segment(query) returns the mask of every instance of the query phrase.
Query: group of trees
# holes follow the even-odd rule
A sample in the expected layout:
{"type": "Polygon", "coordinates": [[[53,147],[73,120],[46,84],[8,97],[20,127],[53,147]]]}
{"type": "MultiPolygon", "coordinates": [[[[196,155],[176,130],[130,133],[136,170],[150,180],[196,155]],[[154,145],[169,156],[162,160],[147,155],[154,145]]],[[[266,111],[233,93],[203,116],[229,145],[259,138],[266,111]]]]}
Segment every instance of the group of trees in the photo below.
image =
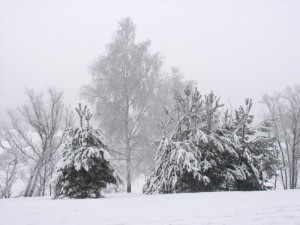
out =
{"type": "Polygon", "coordinates": [[[274,122],[272,128],[272,135],[276,138],[277,144],[279,151],[277,157],[281,160],[282,164],[279,174],[280,178],[282,184],[284,189],[293,189],[297,188],[300,165],[299,166],[300,152],[300,85],[295,85],[286,88],[283,92],[272,95],[263,95],[262,103],[268,108],[265,117],[272,118],[274,122]]]}
{"type": "Polygon", "coordinates": [[[53,173],[57,159],[57,152],[62,142],[62,138],[61,134],[63,130],[72,125],[73,121],[71,112],[63,103],[63,93],[50,88],[47,92],[47,100],[42,93],[37,93],[32,90],[26,90],[27,102],[16,110],[8,112],[10,121],[9,125],[2,126],[1,132],[0,147],[4,152],[1,156],[1,166],[5,169],[0,172],[4,174],[0,177],[5,182],[1,182],[1,190],[0,197],[7,197],[11,195],[12,184],[18,177],[23,179],[27,186],[22,194],[26,197],[30,197],[34,195],[43,196],[48,188],[50,179],[53,173]],[[24,176],[21,176],[22,172],[24,176]]]}
{"type": "Polygon", "coordinates": [[[219,99],[212,93],[202,98],[197,89],[193,92],[187,87],[184,92],[184,97],[180,94],[176,93],[176,101],[174,113],[166,109],[166,114],[169,118],[167,125],[171,123],[175,124],[174,130],[168,135],[165,131],[163,136],[155,142],[158,147],[154,170],[148,179],[144,188],[144,193],[149,194],[158,193],[194,192],[205,191],[228,190],[264,190],[268,188],[266,184],[275,174],[277,169],[278,161],[276,157],[275,139],[267,136],[269,135],[259,135],[258,132],[263,133],[269,132],[270,121],[263,121],[259,126],[252,128],[253,116],[249,113],[253,103],[250,99],[246,99],[245,106],[240,108],[233,113],[226,111],[222,123],[219,108],[224,106],[219,103],[219,99]]]}
{"type": "Polygon", "coordinates": [[[263,102],[268,108],[268,118],[252,129],[253,116],[249,114],[252,104],[251,100],[247,100],[244,106],[233,112],[222,113],[222,105],[213,93],[203,97],[197,90],[192,91],[185,86],[192,88],[198,86],[196,81],[186,81],[178,68],[172,68],[170,73],[162,72],[163,59],[160,55],[150,51],[150,41],[136,43],[135,26],[129,18],[124,18],[120,23],[111,43],[107,45],[106,52],[95,61],[91,67],[91,83],[82,87],[82,96],[94,106],[94,123],[103,129],[106,138],[105,143],[101,131],[91,126],[91,115],[85,107],[76,109],[80,119],[80,126],[75,129],[72,111],[63,104],[62,92],[51,89],[47,91],[47,100],[43,95],[32,90],[26,91],[28,102],[14,111],[9,112],[10,123],[2,127],[0,133],[0,197],[11,197],[13,184],[18,180],[26,184],[21,194],[25,196],[40,196],[50,193],[46,190],[54,190],[54,197],[66,196],[77,197],[97,197],[102,194],[94,189],[101,190],[108,183],[117,183],[121,181],[120,177],[124,178],[127,192],[131,192],[132,178],[141,173],[150,174],[144,189],[144,193],[160,193],[221,190],[258,190],[266,188],[266,182],[276,174],[276,166],[280,165],[279,172],[284,188],[297,188],[299,148],[300,87],[296,86],[281,94],[263,97],[263,102]],[[96,178],[101,180],[92,190],[87,187],[78,187],[78,183],[85,183],[96,178]],[[107,173],[91,173],[105,169],[107,173]],[[83,128],[84,120],[88,126],[83,128]],[[185,88],[184,95],[180,92],[185,88]],[[81,194],[77,195],[79,188],[81,194]]]}
{"type": "Polygon", "coordinates": [[[131,183],[134,170],[138,173],[145,172],[145,168],[150,170],[152,165],[155,152],[152,145],[153,140],[160,134],[160,130],[157,124],[162,114],[164,105],[170,105],[173,99],[173,92],[179,88],[183,88],[187,84],[191,84],[196,82],[188,82],[184,80],[182,75],[178,69],[173,68],[170,75],[163,74],[161,68],[163,63],[159,53],[150,53],[150,41],[136,43],[135,36],[135,25],[128,17],[120,22],[120,26],[113,38],[113,41],[107,47],[106,53],[100,57],[91,67],[92,81],[89,85],[84,86],[82,91],[83,95],[90,103],[95,105],[96,110],[95,114],[101,128],[105,130],[108,138],[108,142],[111,147],[113,156],[118,162],[119,170],[124,177],[126,177],[127,192],[131,192],[131,183]]]}
{"type": "MultiPolygon", "coordinates": [[[[170,75],[162,73],[161,68],[163,62],[159,54],[149,52],[150,41],[135,43],[135,26],[129,18],[120,21],[120,29],[115,33],[112,43],[108,45],[106,54],[100,57],[91,67],[92,80],[91,84],[84,86],[82,90],[82,96],[95,106],[95,120],[98,126],[104,130],[107,138],[106,142],[116,166],[121,175],[126,178],[127,192],[131,192],[131,180],[136,174],[149,171],[153,163],[155,151],[152,145],[153,140],[161,133],[157,124],[162,114],[164,105],[169,105],[172,100],[174,91],[194,82],[188,82],[184,80],[183,76],[177,68],[172,68],[170,75]]],[[[53,94],[57,94],[60,98],[46,101],[41,94],[36,93],[32,90],[26,92],[29,102],[20,107],[14,113],[10,113],[11,117],[10,124],[1,131],[1,144],[5,154],[1,155],[3,159],[7,175],[3,176],[7,184],[5,188],[1,186],[1,190],[11,189],[11,183],[16,180],[21,171],[25,172],[22,178],[27,184],[26,191],[22,192],[23,196],[44,195],[47,187],[50,185],[49,181],[52,176],[59,157],[56,150],[62,146],[63,134],[66,128],[73,127],[73,121],[62,101],[62,93],[51,89],[48,94],[50,99],[53,94]],[[24,115],[23,108],[28,108],[29,115],[24,115]],[[20,120],[16,120],[14,114],[20,114],[20,120]],[[21,131],[16,125],[25,129],[21,131]]]]}

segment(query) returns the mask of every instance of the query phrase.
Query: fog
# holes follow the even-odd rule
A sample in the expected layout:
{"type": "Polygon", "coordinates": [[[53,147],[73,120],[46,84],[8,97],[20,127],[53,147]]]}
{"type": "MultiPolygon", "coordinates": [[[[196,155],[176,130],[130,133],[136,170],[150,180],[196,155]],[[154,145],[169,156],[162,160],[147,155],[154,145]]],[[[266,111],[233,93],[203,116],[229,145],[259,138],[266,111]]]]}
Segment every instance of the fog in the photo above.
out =
{"type": "Polygon", "coordinates": [[[5,119],[5,109],[16,107],[24,101],[24,87],[42,90],[51,85],[64,90],[65,102],[73,107],[80,101],[80,86],[91,81],[88,68],[97,57],[105,53],[105,45],[109,43],[120,19],[124,17],[130,17],[137,26],[137,37],[139,41],[150,39],[152,43],[151,48],[153,52],[159,51],[164,58],[164,70],[168,71],[171,66],[179,67],[187,79],[197,80],[200,92],[205,94],[212,90],[226,103],[230,100],[234,106],[239,105],[247,96],[254,99],[255,113],[259,112],[261,107],[259,103],[262,94],[281,90],[287,86],[296,83],[300,84],[300,1],[108,1],[0,1],[0,120],[5,119]]]}

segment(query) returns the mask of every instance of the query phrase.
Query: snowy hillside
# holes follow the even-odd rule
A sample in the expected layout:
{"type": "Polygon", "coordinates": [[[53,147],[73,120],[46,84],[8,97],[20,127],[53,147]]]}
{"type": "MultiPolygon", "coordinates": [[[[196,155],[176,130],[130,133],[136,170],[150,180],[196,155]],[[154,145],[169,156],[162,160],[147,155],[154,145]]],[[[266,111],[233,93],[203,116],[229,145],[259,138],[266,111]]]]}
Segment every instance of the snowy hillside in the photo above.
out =
{"type": "Polygon", "coordinates": [[[43,198],[26,198],[4,199],[0,199],[0,225],[56,225],[60,224],[69,225],[122,225],[146,224],[151,225],[194,225],[208,224],[249,225],[275,224],[282,225],[293,225],[300,224],[300,190],[291,190],[289,191],[272,191],[250,192],[225,192],[165,195],[120,194],[111,194],[101,199],[71,200],[72,199],[55,200],[51,200],[47,197],[43,198]]]}

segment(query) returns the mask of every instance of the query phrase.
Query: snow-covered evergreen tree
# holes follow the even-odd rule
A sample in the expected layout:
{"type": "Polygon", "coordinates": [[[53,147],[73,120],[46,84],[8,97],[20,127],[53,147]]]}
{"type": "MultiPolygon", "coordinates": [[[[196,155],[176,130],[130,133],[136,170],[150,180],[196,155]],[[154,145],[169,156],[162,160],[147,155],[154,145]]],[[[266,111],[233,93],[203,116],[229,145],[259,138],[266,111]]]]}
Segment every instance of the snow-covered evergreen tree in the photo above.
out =
{"type": "Polygon", "coordinates": [[[176,113],[178,120],[174,119],[166,109],[166,113],[171,117],[168,123],[176,122],[176,128],[174,132],[159,139],[156,143],[158,147],[154,172],[151,174],[144,187],[144,193],[167,193],[207,191],[219,189],[225,183],[227,184],[226,188],[232,181],[233,177],[230,171],[235,171],[235,167],[231,165],[231,161],[238,160],[237,154],[234,147],[226,132],[215,129],[218,123],[217,109],[223,106],[219,104],[219,99],[212,93],[203,100],[197,89],[193,92],[187,88],[184,92],[185,98],[176,92],[175,98],[177,103],[175,107],[176,113]]]}
{"type": "Polygon", "coordinates": [[[81,127],[79,128],[70,128],[65,131],[64,142],[62,146],[62,158],[56,168],[56,173],[53,179],[53,198],[69,197],[72,198],[88,198],[95,197],[93,198],[101,197],[101,190],[109,183],[115,184],[120,180],[117,174],[115,173],[114,168],[110,161],[109,151],[103,142],[104,138],[103,133],[100,129],[94,129],[89,126],[89,121],[92,115],[86,110],[86,106],[83,111],[80,104],[77,110],[78,114],[79,114],[81,127]],[[82,128],[82,121],[84,117],[87,122],[87,128],[82,128]]]}
{"type": "Polygon", "coordinates": [[[188,192],[193,192],[195,188],[204,182],[205,183],[210,182],[208,178],[202,175],[201,170],[201,166],[198,160],[200,152],[197,149],[192,142],[186,141],[177,141],[172,137],[164,137],[157,141],[158,147],[155,162],[155,170],[148,179],[146,184],[144,187],[144,192],[149,194],[150,193],[165,193],[188,192]]]}
{"type": "MultiPolygon", "coordinates": [[[[176,92],[175,97],[177,103],[175,107],[176,115],[172,117],[170,112],[166,108],[165,112],[170,118],[167,124],[176,123],[175,131],[168,135],[164,131],[164,136],[155,142],[158,147],[155,162],[155,167],[153,172],[148,179],[143,190],[145,194],[162,193],[193,192],[205,191],[228,190],[247,190],[243,187],[249,185],[249,190],[262,190],[265,182],[273,176],[276,165],[275,159],[271,149],[274,143],[272,138],[263,137],[249,138],[256,133],[242,122],[251,123],[254,117],[249,116],[245,119],[241,120],[241,117],[245,118],[243,114],[244,110],[237,111],[237,115],[235,120],[228,121],[221,126],[220,118],[218,109],[224,105],[219,104],[219,100],[212,92],[202,100],[202,97],[196,88],[194,92],[187,88],[184,92],[185,98],[176,92]]],[[[266,131],[266,127],[259,126],[259,130],[266,131]]],[[[266,121],[261,125],[268,125],[266,121]]]]}
{"type": "Polygon", "coordinates": [[[276,151],[275,138],[269,136],[268,134],[272,125],[272,121],[268,120],[263,121],[257,126],[253,128],[251,126],[253,122],[254,116],[249,114],[252,107],[252,99],[246,99],[244,108],[242,105],[239,109],[235,111],[235,117],[231,126],[233,133],[236,146],[240,159],[239,166],[243,169],[247,179],[237,180],[237,190],[263,190],[267,189],[266,183],[275,175],[279,165],[276,155],[276,151]]]}

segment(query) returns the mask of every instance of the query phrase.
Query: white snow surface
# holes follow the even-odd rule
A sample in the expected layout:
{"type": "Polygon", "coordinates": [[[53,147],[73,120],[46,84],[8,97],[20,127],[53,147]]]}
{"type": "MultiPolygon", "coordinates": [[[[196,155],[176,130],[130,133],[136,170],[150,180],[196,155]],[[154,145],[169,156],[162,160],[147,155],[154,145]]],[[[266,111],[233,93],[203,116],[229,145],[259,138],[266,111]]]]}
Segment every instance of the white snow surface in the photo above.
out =
{"type": "Polygon", "coordinates": [[[232,225],[293,225],[300,224],[300,190],[293,190],[285,191],[282,190],[278,191],[244,192],[219,192],[163,195],[124,194],[108,194],[105,198],[97,199],[70,199],[52,200],[48,197],[36,198],[26,198],[0,199],[0,225],[6,225],[103,225],[137,225],[141,224],[156,225],[202,225],[206,224],[215,225],[225,224],[232,225]]]}

